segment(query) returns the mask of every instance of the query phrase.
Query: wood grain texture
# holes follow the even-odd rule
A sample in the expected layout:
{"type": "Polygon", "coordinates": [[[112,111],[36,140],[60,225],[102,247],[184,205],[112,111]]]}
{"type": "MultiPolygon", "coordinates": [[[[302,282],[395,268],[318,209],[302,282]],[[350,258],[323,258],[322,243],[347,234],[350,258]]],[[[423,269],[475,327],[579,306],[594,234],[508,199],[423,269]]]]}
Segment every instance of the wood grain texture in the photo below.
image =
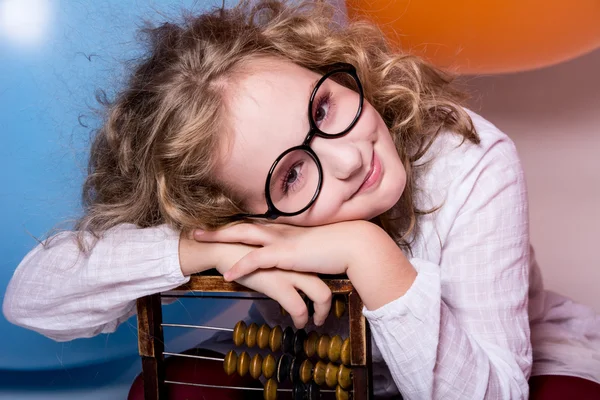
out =
{"type": "Polygon", "coordinates": [[[162,400],[166,399],[164,379],[165,381],[164,368],[164,340],[162,326],[162,311],[161,298],[160,294],[157,294],[143,297],[137,300],[138,328],[138,345],[139,351],[142,361],[142,372],[144,383],[144,395],[146,400],[162,400]]]}

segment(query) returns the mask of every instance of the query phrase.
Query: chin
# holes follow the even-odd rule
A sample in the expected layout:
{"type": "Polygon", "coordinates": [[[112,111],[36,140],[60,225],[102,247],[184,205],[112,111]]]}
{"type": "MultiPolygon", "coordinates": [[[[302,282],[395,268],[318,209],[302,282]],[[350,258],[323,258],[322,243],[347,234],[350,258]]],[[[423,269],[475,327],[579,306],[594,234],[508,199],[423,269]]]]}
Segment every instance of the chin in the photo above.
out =
{"type": "Polygon", "coordinates": [[[374,218],[392,209],[399,201],[405,189],[405,179],[401,179],[404,177],[393,177],[392,182],[387,182],[388,184],[381,188],[378,198],[373,200],[375,206],[371,214],[374,214],[367,219],[374,218]]]}
{"type": "Polygon", "coordinates": [[[379,197],[368,200],[368,204],[365,204],[360,216],[355,219],[367,220],[371,220],[381,215],[388,211],[395,206],[400,198],[402,191],[399,193],[392,193],[383,197],[379,197]]]}

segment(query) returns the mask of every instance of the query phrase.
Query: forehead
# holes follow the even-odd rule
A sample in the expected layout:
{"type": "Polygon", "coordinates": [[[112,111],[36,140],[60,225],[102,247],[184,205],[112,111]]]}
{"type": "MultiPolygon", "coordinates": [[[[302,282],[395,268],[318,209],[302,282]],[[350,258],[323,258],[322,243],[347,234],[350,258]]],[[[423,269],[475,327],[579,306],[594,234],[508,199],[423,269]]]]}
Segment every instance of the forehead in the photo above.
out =
{"type": "Polygon", "coordinates": [[[253,62],[243,70],[242,74],[230,88],[228,98],[230,136],[222,149],[218,171],[219,179],[225,182],[235,192],[245,195],[264,195],[264,183],[269,169],[277,157],[288,148],[300,144],[309,130],[308,115],[308,101],[313,88],[320,75],[290,62],[274,59],[261,59],[253,62]]]}
{"type": "MultiPolygon", "coordinates": [[[[245,66],[231,94],[231,103],[238,106],[251,107],[260,107],[264,104],[277,102],[274,98],[281,96],[306,103],[313,87],[320,76],[312,71],[285,60],[273,58],[262,58],[254,61],[245,66]]],[[[285,108],[286,104],[279,104],[279,108],[285,108]]]]}

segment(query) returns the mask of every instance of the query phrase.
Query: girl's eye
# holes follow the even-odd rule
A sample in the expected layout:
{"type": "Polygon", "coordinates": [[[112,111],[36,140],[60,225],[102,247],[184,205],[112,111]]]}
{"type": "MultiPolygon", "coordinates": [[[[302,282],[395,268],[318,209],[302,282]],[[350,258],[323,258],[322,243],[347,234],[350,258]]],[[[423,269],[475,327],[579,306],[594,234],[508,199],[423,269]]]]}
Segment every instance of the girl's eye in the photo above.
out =
{"type": "Polygon", "coordinates": [[[330,102],[331,94],[330,92],[316,99],[313,114],[313,120],[316,125],[319,126],[326,120],[330,110],[330,102]]]}
{"type": "Polygon", "coordinates": [[[289,191],[294,189],[294,188],[299,182],[302,176],[301,172],[303,163],[303,161],[292,166],[283,177],[282,182],[282,194],[287,195],[289,191]]]}

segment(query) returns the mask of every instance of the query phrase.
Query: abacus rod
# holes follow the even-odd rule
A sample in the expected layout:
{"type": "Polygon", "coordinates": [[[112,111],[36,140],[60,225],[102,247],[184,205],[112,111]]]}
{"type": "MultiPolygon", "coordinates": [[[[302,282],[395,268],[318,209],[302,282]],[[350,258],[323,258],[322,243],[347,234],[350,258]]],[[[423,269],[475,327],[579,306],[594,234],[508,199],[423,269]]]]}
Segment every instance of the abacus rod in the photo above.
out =
{"type": "MultiPolygon", "coordinates": [[[[175,381],[165,380],[164,383],[175,384],[193,386],[202,387],[224,389],[249,390],[258,390],[262,391],[265,388],[244,387],[236,386],[226,386],[206,384],[192,383],[175,381]]],[[[336,390],[326,389],[321,389],[320,392],[323,393],[334,393],[336,390]]],[[[277,388],[277,391],[291,392],[294,389],[282,388],[277,388]]]]}
{"type": "Polygon", "coordinates": [[[211,326],[195,325],[182,324],[168,323],[162,323],[161,326],[166,327],[173,327],[190,328],[199,329],[210,330],[225,331],[232,332],[235,330],[230,328],[215,327],[211,326]]]}
{"type": "MultiPolygon", "coordinates": [[[[265,389],[263,388],[244,387],[232,386],[223,386],[217,385],[203,384],[183,382],[165,380],[164,383],[183,385],[202,387],[213,388],[229,389],[244,390],[259,390],[261,391],[265,389]]],[[[279,390],[286,391],[291,391],[291,389],[278,389],[279,392],[279,390]]]]}
{"type": "Polygon", "coordinates": [[[213,357],[203,356],[193,355],[181,353],[179,353],[163,352],[163,355],[167,355],[171,356],[182,357],[208,360],[224,362],[224,358],[213,357]]]}

